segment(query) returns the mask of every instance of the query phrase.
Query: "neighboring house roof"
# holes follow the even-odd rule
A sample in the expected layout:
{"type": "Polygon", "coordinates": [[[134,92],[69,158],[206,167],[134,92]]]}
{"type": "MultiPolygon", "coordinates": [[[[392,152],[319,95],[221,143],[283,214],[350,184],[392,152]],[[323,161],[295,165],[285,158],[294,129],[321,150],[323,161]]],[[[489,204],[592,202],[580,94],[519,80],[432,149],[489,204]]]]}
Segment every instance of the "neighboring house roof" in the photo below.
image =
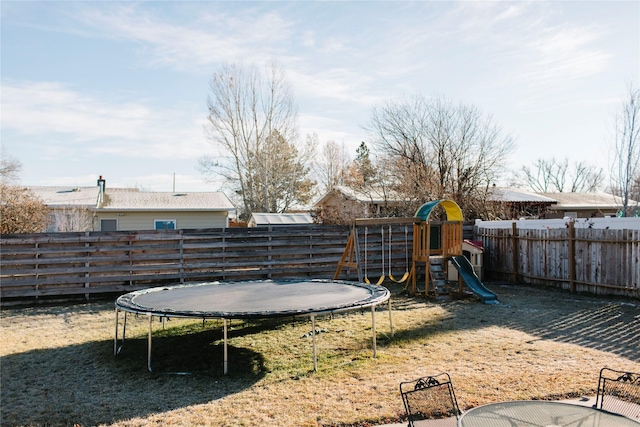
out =
{"type": "Polygon", "coordinates": [[[337,193],[343,194],[346,198],[360,202],[377,204],[402,201],[402,198],[397,195],[395,191],[389,189],[385,189],[381,187],[373,187],[360,190],[345,186],[338,186],[334,187],[319,199],[313,206],[319,206],[329,199],[337,193]]]}
{"type": "Polygon", "coordinates": [[[105,191],[104,200],[100,210],[139,211],[158,211],[162,210],[183,211],[230,211],[236,209],[226,195],[222,192],[149,192],[132,189],[109,188],[105,191]]]}
{"type": "Polygon", "coordinates": [[[96,208],[99,199],[100,189],[98,186],[85,187],[66,186],[33,186],[28,188],[50,208],[96,208]]]}
{"type": "Polygon", "coordinates": [[[248,223],[249,226],[285,225],[300,225],[313,224],[313,217],[307,213],[253,213],[248,223]]]}
{"type": "Polygon", "coordinates": [[[100,204],[100,186],[85,187],[36,186],[28,188],[50,208],[85,208],[97,210],[142,211],[231,211],[236,209],[223,192],[184,192],[180,193],[162,192],[147,192],[136,189],[120,188],[107,188],[100,204]]]}
{"type": "MultiPolygon", "coordinates": [[[[557,200],[557,204],[552,208],[560,210],[598,209],[616,209],[623,205],[620,197],[611,194],[600,192],[590,193],[566,192],[561,192],[559,193],[537,193],[547,197],[551,197],[557,200]]],[[[630,200],[628,205],[636,205],[638,202],[630,200]]]]}
{"type": "Polygon", "coordinates": [[[548,196],[544,194],[530,192],[524,189],[507,187],[494,187],[489,190],[487,199],[494,202],[541,203],[553,204],[558,201],[551,196],[548,196]]]}

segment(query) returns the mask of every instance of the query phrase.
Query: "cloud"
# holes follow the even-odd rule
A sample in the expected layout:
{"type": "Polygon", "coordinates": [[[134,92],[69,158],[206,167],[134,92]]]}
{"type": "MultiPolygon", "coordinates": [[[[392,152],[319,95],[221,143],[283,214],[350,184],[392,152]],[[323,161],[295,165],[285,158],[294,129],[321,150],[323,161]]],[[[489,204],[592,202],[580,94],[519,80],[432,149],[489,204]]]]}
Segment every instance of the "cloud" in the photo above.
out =
{"type": "Polygon", "coordinates": [[[299,117],[301,134],[303,136],[316,134],[320,143],[324,144],[327,141],[333,140],[334,141],[344,143],[355,152],[355,148],[359,145],[365,134],[364,130],[359,127],[356,123],[349,127],[344,126],[344,123],[337,118],[332,119],[325,116],[311,115],[302,115],[299,117]]]}
{"type": "Polygon", "coordinates": [[[461,72],[469,79],[475,79],[483,85],[494,87],[496,91],[520,92],[519,107],[540,108],[537,104],[544,103],[547,109],[551,100],[562,102],[572,88],[582,85],[591,78],[604,72],[611,62],[613,55],[602,48],[605,32],[603,24],[595,24],[571,16],[582,12],[584,6],[578,3],[530,2],[496,2],[461,2],[443,12],[431,32],[433,36],[445,41],[444,46],[450,53],[446,53],[447,61],[457,64],[458,55],[466,68],[476,73],[461,72]]]}
{"type": "Polygon", "coordinates": [[[306,47],[308,48],[312,48],[315,46],[316,42],[316,36],[314,31],[309,30],[305,31],[304,30],[301,40],[301,44],[306,47]]]}
{"type": "MultiPolygon", "coordinates": [[[[196,18],[175,24],[154,15],[147,10],[142,11],[132,4],[113,8],[88,8],[77,17],[86,26],[102,30],[102,36],[117,39],[137,42],[142,59],[152,65],[163,65],[185,72],[209,70],[210,66],[222,62],[246,61],[255,62],[262,62],[269,57],[283,52],[276,48],[278,44],[290,36],[290,24],[274,12],[261,13],[250,8],[234,15],[218,10],[200,9],[196,18]]],[[[200,3],[214,8],[219,4],[213,3],[200,3]]]]}
{"type": "Polygon", "coordinates": [[[366,94],[366,89],[368,85],[373,84],[371,76],[362,76],[351,70],[344,68],[334,68],[320,73],[308,73],[304,71],[290,70],[286,73],[289,79],[296,92],[296,96],[331,99],[335,101],[346,101],[352,104],[361,104],[367,106],[380,99],[373,95],[366,94]]]}
{"type": "Polygon", "coordinates": [[[583,102],[582,97],[571,96],[567,98],[572,89],[582,85],[591,78],[606,71],[612,60],[613,55],[598,48],[597,43],[601,37],[600,32],[589,27],[564,26],[548,27],[522,47],[529,60],[524,67],[520,67],[518,74],[512,76],[512,81],[520,87],[522,94],[519,104],[520,108],[550,109],[557,108],[561,105],[574,105],[583,102]]]}
{"type": "Polygon", "coordinates": [[[2,126],[4,131],[11,131],[35,141],[46,138],[47,150],[67,154],[80,146],[96,153],[108,153],[131,157],[166,158],[196,158],[212,148],[204,141],[203,128],[206,118],[178,109],[167,109],[155,108],[140,102],[99,98],[75,92],[67,86],[57,82],[2,82],[2,126]],[[59,150],[53,150],[52,145],[59,145],[59,150]]]}
{"type": "Polygon", "coordinates": [[[115,106],[106,105],[103,101],[95,99],[73,92],[60,83],[48,82],[22,82],[13,84],[2,83],[3,127],[13,129],[25,134],[38,134],[50,132],[77,134],[77,139],[92,139],[117,136],[130,138],[135,136],[135,130],[150,113],[146,108],[140,105],[125,103],[115,106]]]}
{"type": "Polygon", "coordinates": [[[598,33],[588,28],[572,27],[548,28],[542,36],[531,41],[526,47],[535,59],[532,63],[532,72],[524,74],[524,79],[535,83],[536,88],[540,83],[549,84],[558,79],[578,78],[590,76],[598,73],[606,66],[611,55],[592,47],[593,42],[598,39],[598,33]]]}
{"type": "Polygon", "coordinates": [[[334,60],[337,54],[347,58],[356,55],[366,56],[366,52],[354,51],[352,34],[321,36],[315,30],[295,26],[295,18],[287,20],[277,11],[255,7],[244,8],[233,12],[225,11],[214,3],[206,3],[198,10],[197,17],[192,19],[159,17],[152,14],[148,8],[142,9],[132,4],[108,9],[91,7],[76,16],[85,26],[99,29],[102,37],[131,41],[137,43],[140,60],[153,67],[162,66],[190,73],[207,73],[224,63],[261,64],[274,57],[287,67],[288,74],[298,94],[331,99],[341,102],[345,100],[368,104],[377,98],[366,95],[370,86],[374,83],[372,75],[361,74],[361,67],[352,67],[354,59],[342,67],[332,64],[327,67],[321,64],[322,58],[334,60]],[[291,49],[291,44],[297,44],[305,49],[291,49]]]}

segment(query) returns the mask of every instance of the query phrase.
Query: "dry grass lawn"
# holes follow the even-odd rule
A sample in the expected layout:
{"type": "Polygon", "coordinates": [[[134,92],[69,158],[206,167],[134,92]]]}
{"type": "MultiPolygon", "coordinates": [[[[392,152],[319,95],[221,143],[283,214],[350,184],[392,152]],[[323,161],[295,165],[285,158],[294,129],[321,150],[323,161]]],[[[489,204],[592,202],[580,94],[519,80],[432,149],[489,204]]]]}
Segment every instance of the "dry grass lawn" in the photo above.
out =
{"type": "Polygon", "coordinates": [[[446,370],[451,374],[461,407],[466,408],[494,401],[520,399],[553,399],[595,394],[599,369],[604,366],[640,371],[640,301],[636,300],[577,295],[561,291],[520,286],[489,284],[502,301],[498,306],[484,305],[474,298],[434,301],[404,296],[400,285],[391,286],[395,336],[391,338],[386,306],[377,310],[378,358],[371,358],[371,314],[358,312],[318,320],[318,373],[313,371],[309,320],[268,320],[250,323],[234,322],[229,335],[230,374],[222,376],[222,337],[220,323],[171,320],[164,331],[158,322],[154,334],[154,367],[156,371],[191,371],[191,376],[146,372],[146,320],[129,316],[127,339],[120,355],[113,357],[114,312],[113,300],[28,308],[3,308],[1,326],[1,426],[107,425],[114,426],[198,425],[235,426],[367,426],[403,420],[404,411],[398,391],[399,382],[446,370]]]}

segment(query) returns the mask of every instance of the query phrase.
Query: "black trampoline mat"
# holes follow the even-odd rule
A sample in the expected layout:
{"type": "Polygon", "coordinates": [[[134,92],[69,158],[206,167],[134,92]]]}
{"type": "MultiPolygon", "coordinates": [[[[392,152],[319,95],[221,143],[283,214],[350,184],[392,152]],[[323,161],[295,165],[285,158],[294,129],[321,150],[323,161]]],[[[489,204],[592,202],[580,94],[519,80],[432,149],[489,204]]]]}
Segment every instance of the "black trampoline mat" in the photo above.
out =
{"type": "Polygon", "coordinates": [[[324,280],[258,280],[254,281],[224,282],[207,282],[165,287],[157,287],[129,293],[118,298],[115,305],[120,309],[132,312],[159,315],[188,317],[253,318],[277,317],[356,309],[374,306],[389,299],[389,291],[381,286],[352,282],[324,280]]]}

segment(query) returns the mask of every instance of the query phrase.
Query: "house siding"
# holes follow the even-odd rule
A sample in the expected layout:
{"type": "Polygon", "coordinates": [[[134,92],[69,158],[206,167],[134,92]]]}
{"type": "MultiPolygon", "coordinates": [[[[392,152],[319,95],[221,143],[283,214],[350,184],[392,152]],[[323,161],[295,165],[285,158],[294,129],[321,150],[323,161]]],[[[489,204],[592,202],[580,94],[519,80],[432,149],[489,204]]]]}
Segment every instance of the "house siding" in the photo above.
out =
{"type": "Polygon", "coordinates": [[[163,211],[143,212],[115,211],[113,212],[97,212],[94,224],[94,230],[100,231],[100,221],[103,219],[117,219],[118,223],[118,231],[154,230],[154,220],[176,220],[176,229],[224,228],[228,227],[228,211],[202,212],[174,211],[163,211]]]}

